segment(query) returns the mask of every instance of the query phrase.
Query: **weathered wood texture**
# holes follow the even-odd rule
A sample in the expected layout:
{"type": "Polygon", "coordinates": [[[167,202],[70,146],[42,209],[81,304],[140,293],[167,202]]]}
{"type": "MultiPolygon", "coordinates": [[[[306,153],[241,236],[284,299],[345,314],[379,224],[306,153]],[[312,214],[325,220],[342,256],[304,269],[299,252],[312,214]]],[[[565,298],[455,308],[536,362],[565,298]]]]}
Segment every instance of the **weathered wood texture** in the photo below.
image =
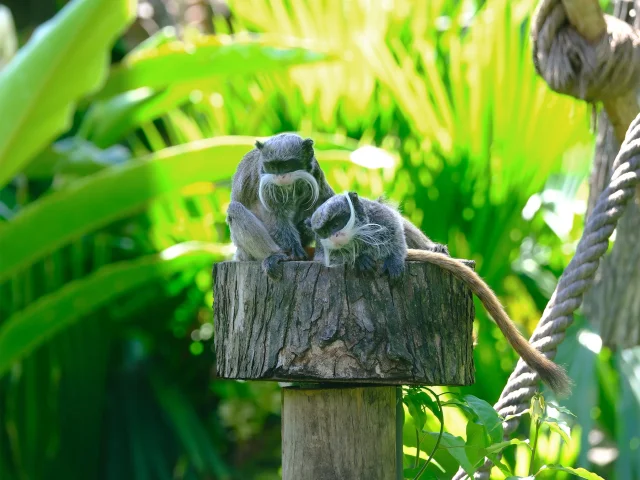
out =
{"type": "Polygon", "coordinates": [[[396,387],[363,387],[357,388],[314,389],[284,388],[282,395],[283,400],[282,417],[282,470],[283,480],[335,480],[340,479],[395,480],[396,473],[396,387]]]}
{"type": "Polygon", "coordinates": [[[428,263],[408,262],[404,276],[392,286],[386,276],[361,276],[352,268],[337,267],[329,269],[316,262],[286,262],[282,280],[272,281],[262,273],[259,262],[221,262],[214,269],[214,316],[217,371],[222,378],[291,381],[364,383],[390,385],[415,384],[442,385],[468,385],[474,382],[472,335],[474,308],[471,291],[448,272],[428,263]]]}
{"type": "MultiPolygon", "coordinates": [[[[614,348],[625,348],[640,345],[640,267],[640,208],[638,204],[639,192],[635,202],[630,203],[619,221],[616,231],[616,240],[611,252],[604,257],[600,264],[593,287],[584,297],[583,310],[590,323],[600,334],[605,345],[614,348]]],[[[611,168],[620,146],[606,113],[602,112],[598,118],[598,132],[594,162],[590,180],[590,190],[587,215],[591,212],[600,193],[604,190],[612,175],[611,168]]],[[[633,3],[617,1],[614,14],[630,23],[635,21],[636,28],[640,27],[640,16],[631,14],[633,3]]],[[[640,8],[640,1],[635,1],[635,12],[640,8]]]]}

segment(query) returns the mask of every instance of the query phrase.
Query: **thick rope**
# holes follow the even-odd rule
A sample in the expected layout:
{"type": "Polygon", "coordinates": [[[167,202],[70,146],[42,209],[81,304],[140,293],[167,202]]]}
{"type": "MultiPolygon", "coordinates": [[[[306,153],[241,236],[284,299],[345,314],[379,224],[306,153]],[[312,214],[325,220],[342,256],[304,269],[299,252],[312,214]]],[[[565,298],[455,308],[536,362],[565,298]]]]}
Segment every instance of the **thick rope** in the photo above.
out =
{"type": "MultiPolygon", "coordinates": [[[[634,197],[635,187],[640,183],[640,115],[638,115],[629,127],[625,140],[613,165],[613,174],[607,187],[600,195],[594,209],[588,218],[584,231],[573,258],[565,270],[530,340],[532,344],[550,358],[554,358],[559,344],[563,341],[567,328],[573,323],[573,312],[582,304],[582,296],[592,285],[600,259],[608,249],[608,241],[628,203],[634,197]]],[[[504,389],[498,402],[494,407],[502,417],[519,414],[528,409],[530,400],[537,389],[540,378],[520,359],[504,389]]],[[[491,464],[488,460],[474,477],[478,479],[488,480],[491,464]]],[[[505,437],[509,436],[518,426],[518,417],[504,423],[505,437]]],[[[453,480],[460,480],[468,477],[464,471],[459,470],[453,480]]]]}
{"type": "Polygon", "coordinates": [[[604,15],[608,33],[593,45],[581,36],[569,22],[566,12],[561,0],[540,0],[532,21],[531,33],[534,49],[533,56],[536,69],[554,91],[592,102],[604,100],[620,96],[634,90],[640,79],[640,38],[637,31],[627,23],[613,16],[604,15]]]}

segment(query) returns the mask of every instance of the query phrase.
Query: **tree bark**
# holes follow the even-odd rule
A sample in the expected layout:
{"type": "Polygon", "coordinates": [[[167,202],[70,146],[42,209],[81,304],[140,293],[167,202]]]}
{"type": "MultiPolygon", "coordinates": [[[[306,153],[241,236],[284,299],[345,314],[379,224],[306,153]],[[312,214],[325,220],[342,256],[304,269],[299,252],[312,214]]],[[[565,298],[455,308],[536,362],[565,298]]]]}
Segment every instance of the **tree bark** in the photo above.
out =
{"type": "MultiPolygon", "coordinates": [[[[583,311],[593,327],[599,331],[604,345],[614,348],[625,348],[640,344],[640,244],[638,237],[640,230],[640,210],[637,201],[628,206],[618,224],[614,246],[601,262],[593,287],[584,298],[583,311]]],[[[598,119],[598,132],[594,162],[590,180],[590,190],[587,215],[591,212],[598,197],[610,180],[612,173],[611,169],[620,146],[606,112],[601,112],[598,119]]],[[[628,2],[618,2],[615,11],[616,16],[630,23],[634,20],[629,14],[631,10],[628,2]]],[[[635,1],[635,11],[640,13],[640,0],[635,1]]],[[[636,27],[640,26],[636,15],[636,27]]]]}
{"type": "Polygon", "coordinates": [[[307,382],[337,382],[390,385],[420,384],[425,385],[468,385],[474,382],[472,331],[474,308],[471,290],[445,270],[427,263],[409,262],[404,274],[398,282],[392,284],[385,275],[358,275],[354,269],[341,267],[327,268],[316,262],[288,262],[283,265],[283,279],[274,282],[264,275],[259,262],[221,262],[214,268],[214,315],[217,373],[223,378],[307,382]]]}
{"type": "Polygon", "coordinates": [[[357,387],[353,388],[283,388],[282,431],[282,480],[324,480],[347,479],[392,480],[396,478],[397,461],[396,450],[396,405],[397,399],[395,387],[357,387]]]}

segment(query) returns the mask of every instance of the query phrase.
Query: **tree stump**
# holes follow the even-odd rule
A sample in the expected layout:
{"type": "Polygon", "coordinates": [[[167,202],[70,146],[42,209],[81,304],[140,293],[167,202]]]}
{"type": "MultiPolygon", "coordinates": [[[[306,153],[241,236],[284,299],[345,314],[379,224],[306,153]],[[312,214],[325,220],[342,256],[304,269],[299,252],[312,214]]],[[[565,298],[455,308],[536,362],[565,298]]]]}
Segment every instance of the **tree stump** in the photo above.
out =
{"type": "MultiPolygon", "coordinates": [[[[401,471],[401,432],[396,432],[398,399],[395,385],[468,385],[474,382],[472,331],[474,308],[471,290],[449,272],[429,263],[408,262],[403,275],[396,283],[381,275],[363,275],[348,267],[328,268],[318,262],[287,262],[283,264],[283,277],[275,282],[262,273],[260,262],[221,262],[214,267],[214,320],[217,375],[229,379],[260,380],[317,384],[283,389],[283,480],[357,479],[384,480],[397,478],[389,472],[401,471]]],[[[473,268],[474,262],[462,261],[473,268]]]]}
{"type": "Polygon", "coordinates": [[[317,262],[289,262],[284,264],[283,279],[273,282],[262,272],[259,262],[223,262],[216,265],[214,284],[214,316],[217,371],[219,376],[229,379],[360,383],[390,385],[468,385],[474,382],[472,331],[474,309],[471,291],[448,272],[428,263],[409,262],[402,278],[393,285],[385,276],[361,276],[353,269],[341,267],[328,268],[317,262]]]}

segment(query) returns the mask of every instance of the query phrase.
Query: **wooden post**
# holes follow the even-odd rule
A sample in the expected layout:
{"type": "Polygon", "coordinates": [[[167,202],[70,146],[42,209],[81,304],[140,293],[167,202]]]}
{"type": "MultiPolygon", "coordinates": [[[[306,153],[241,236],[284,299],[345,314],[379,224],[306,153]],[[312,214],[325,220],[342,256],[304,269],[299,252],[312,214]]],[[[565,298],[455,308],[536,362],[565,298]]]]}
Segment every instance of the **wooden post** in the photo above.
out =
{"type": "Polygon", "coordinates": [[[396,461],[396,387],[375,387],[307,388],[283,388],[282,425],[282,479],[304,479],[325,480],[346,479],[395,480],[397,467],[396,461]]]}
{"type": "Polygon", "coordinates": [[[397,385],[468,385],[474,382],[472,331],[474,309],[471,291],[451,274],[431,264],[410,261],[402,278],[393,284],[384,276],[358,274],[355,270],[343,267],[327,268],[317,262],[286,262],[282,279],[275,282],[264,275],[258,262],[221,262],[214,267],[214,310],[216,369],[220,378],[300,382],[297,386],[284,388],[282,414],[283,480],[359,479],[394,480],[402,477],[402,412],[397,385]]]}

